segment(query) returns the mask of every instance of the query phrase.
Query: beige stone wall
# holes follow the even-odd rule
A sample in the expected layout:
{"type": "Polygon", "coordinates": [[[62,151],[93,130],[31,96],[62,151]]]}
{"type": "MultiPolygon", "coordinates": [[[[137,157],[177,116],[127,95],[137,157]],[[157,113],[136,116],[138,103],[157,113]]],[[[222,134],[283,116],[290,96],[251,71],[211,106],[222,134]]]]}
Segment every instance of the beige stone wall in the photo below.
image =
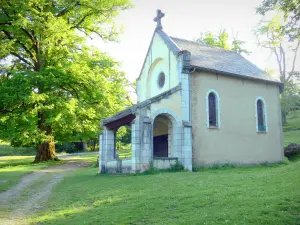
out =
{"type": "Polygon", "coordinates": [[[153,41],[145,60],[140,76],[137,81],[137,88],[138,102],[141,102],[151,97],[155,96],[176,86],[179,84],[180,71],[178,65],[178,61],[177,57],[168,47],[161,37],[156,33],[154,36],[153,41]],[[165,85],[161,88],[158,87],[158,76],[162,71],[165,75],[165,85]]]}
{"type": "Polygon", "coordinates": [[[278,85],[269,84],[247,80],[238,79],[233,77],[204,72],[195,72],[191,75],[192,83],[192,122],[193,126],[192,130],[193,140],[193,165],[209,165],[221,163],[235,163],[233,164],[246,163],[275,162],[283,159],[282,131],[279,92],[278,85]],[[205,97],[209,89],[215,89],[220,97],[220,115],[221,125],[220,129],[209,129],[206,125],[206,101],[205,97]],[[256,132],[255,101],[258,96],[263,97],[266,102],[268,133],[260,133],[256,132]]]}
{"type": "MultiPolygon", "coordinates": [[[[152,113],[159,109],[169,109],[176,113],[180,118],[182,113],[181,110],[181,91],[178,91],[174,93],[166,98],[159,101],[151,104],[151,111],[152,113]]],[[[151,113],[147,116],[151,117],[151,113]]]]}

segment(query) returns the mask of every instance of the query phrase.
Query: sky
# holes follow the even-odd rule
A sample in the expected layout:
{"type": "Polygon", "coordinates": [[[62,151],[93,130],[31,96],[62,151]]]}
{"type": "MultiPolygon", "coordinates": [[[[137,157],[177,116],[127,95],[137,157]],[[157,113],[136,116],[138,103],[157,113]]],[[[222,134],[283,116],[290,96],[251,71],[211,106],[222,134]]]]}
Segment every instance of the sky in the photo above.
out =
{"type": "Polygon", "coordinates": [[[238,39],[245,41],[246,43],[243,47],[252,52],[250,55],[245,57],[262,69],[277,69],[275,59],[268,50],[258,47],[256,38],[253,32],[255,26],[263,17],[255,13],[255,9],[263,0],[132,0],[135,7],[129,10],[121,12],[116,19],[116,23],[123,26],[123,32],[118,43],[104,42],[96,38],[92,39],[92,45],[107,53],[121,63],[121,67],[130,81],[134,81],[138,77],[152,37],[156,24],[153,19],[156,15],[156,10],[160,9],[166,14],[162,21],[163,30],[170,36],[191,40],[199,37],[201,32],[210,31],[217,33],[221,29],[226,29],[230,35],[238,33],[238,39]]]}

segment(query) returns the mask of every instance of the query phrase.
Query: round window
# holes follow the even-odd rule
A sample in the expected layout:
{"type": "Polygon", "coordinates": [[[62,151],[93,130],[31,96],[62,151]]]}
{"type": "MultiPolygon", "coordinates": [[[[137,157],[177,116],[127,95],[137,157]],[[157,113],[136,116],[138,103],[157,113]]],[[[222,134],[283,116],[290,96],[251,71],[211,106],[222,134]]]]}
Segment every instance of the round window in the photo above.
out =
{"type": "Polygon", "coordinates": [[[162,71],[159,75],[158,80],[158,84],[159,88],[162,88],[164,86],[165,80],[165,75],[162,71]]]}

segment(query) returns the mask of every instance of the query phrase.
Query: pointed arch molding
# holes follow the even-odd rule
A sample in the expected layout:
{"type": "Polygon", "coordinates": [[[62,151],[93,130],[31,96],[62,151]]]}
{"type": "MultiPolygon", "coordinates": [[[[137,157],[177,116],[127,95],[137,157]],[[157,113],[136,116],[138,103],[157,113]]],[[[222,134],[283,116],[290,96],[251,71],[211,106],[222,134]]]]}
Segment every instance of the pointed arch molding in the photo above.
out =
{"type": "Polygon", "coordinates": [[[215,94],[216,98],[216,104],[217,110],[216,108],[217,120],[217,128],[219,128],[220,130],[221,126],[220,109],[220,98],[219,94],[216,90],[212,89],[208,90],[205,97],[206,105],[206,124],[207,128],[211,127],[209,125],[209,99],[208,97],[210,93],[211,93],[215,94]]]}
{"type": "Polygon", "coordinates": [[[256,120],[255,118],[256,126],[256,132],[261,132],[263,131],[259,131],[258,126],[258,121],[257,108],[257,104],[258,100],[261,100],[263,104],[263,116],[265,128],[265,132],[268,132],[268,128],[267,111],[267,106],[266,102],[264,98],[260,96],[257,96],[255,102],[255,116],[256,120]]]}

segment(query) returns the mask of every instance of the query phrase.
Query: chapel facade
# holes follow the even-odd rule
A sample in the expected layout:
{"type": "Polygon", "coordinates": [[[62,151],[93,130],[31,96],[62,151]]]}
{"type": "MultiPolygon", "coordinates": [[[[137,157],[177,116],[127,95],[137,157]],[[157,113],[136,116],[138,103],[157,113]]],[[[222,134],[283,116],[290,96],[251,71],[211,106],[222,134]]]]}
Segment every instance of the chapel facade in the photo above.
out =
{"type": "Polygon", "coordinates": [[[99,172],[138,172],[146,170],[152,165],[157,168],[164,169],[168,168],[178,160],[186,169],[191,171],[193,167],[206,167],[222,164],[246,165],[267,162],[277,162],[283,160],[283,141],[280,100],[280,92],[282,88],[280,81],[270,76],[236,52],[225,50],[205,44],[168,36],[162,29],[161,19],[164,15],[159,9],[155,20],[157,24],[140,74],[137,80],[137,93],[138,103],[111,117],[101,120],[103,131],[100,136],[100,149],[99,172]],[[131,127],[131,133],[132,159],[117,160],[115,134],[119,127],[124,125],[131,127]]]}

